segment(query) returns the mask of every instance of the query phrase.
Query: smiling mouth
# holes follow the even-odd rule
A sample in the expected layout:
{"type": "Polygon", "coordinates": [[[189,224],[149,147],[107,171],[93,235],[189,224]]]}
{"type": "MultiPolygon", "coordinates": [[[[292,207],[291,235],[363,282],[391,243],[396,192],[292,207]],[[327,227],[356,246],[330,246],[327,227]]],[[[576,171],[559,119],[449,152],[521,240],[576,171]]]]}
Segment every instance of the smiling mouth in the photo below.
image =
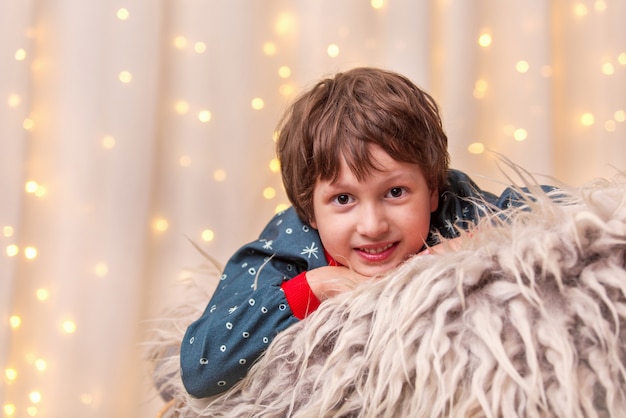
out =
{"type": "Polygon", "coordinates": [[[359,251],[361,251],[368,254],[372,254],[373,255],[382,253],[394,246],[394,243],[390,243],[382,247],[374,248],[359,248],[359,251]]]}

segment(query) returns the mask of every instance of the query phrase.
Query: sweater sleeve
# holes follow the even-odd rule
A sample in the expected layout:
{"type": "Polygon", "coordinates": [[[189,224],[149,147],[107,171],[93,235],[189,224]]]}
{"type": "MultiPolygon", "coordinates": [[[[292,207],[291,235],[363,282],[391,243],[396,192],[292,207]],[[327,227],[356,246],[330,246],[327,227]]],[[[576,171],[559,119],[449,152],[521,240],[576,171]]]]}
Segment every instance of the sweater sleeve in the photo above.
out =
{"type": "MultiPolygon", "coordinates": [[[[299,320],[287,299],[282,285],[306,271],[327,264],[317,231],[300,221],[294,210],[290,208],[272,219],[256,241],[242,247],[227,263],[218,285],[202,316],[188,327],[181,344],[181,372],[183,384],[188,392],[195,397],[206,397],[218,394],[226,390],[243,378],[256,359],[260,356],[277,334],[299,320]]],[[[300,278],[295,284],[302,283],[300,278]]]]}
{"type": "MultiPolygon", "coordinates": [[[[526,187],[508,187],[498,196],[482,189],[468,176],[460,171],[451,169],[448,174],[448,183],[439,200],[438,208],[431,216],[431,232],[427,241],[427,245],[436,245],[439,241],[439,237],[452,238],[458,236],[460,230],[467,230],[478,222],[485,215],[496,213],[504,209],[521,206],[529,199],[534,199],[526,187]]],[[[551,186],[540,185],[540,190],[544,193],[551,193],[556,189],[551,186]]]]}
{"type": "Polygon", "coordinates": [[[306,271],[288,281],[285,281],[281,286],[284,292],[289,305],[295,317],[299,319],[303,319],[319,308],[320,302],[311,289],[306,276],[306,271]]]}

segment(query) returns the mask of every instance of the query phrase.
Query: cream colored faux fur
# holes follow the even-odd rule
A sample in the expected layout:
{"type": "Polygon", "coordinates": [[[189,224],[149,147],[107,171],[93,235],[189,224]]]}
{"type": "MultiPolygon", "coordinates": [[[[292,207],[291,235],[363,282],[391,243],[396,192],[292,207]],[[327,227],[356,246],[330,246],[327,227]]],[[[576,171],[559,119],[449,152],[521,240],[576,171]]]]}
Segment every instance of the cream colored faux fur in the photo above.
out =
{"type": "Polygon", "coordinates": [[[180,312],[179,325],[171,331],[163,329],[162,340],[152,355],[160,359],[158,373],[171,375],[165,386],[176,398],[166,417],[570,417],[626,417],[626,183],[621,178],[614,181],[598,181],[571,193],[570,204],[556,204],[540,193],[529,211],[510,210],[504,223],[501,218],[484,221],[456,253],[415,257],[379,281],[358,286],[354,291],[324,302],[316,313],[280,334],[243,382],[217,399],[194,400],[184,393],[178,375],[178,356],[162,354],[177,346],[187,322],[200,314],[207,299],[190,304],[187,312],[180,312]]]}

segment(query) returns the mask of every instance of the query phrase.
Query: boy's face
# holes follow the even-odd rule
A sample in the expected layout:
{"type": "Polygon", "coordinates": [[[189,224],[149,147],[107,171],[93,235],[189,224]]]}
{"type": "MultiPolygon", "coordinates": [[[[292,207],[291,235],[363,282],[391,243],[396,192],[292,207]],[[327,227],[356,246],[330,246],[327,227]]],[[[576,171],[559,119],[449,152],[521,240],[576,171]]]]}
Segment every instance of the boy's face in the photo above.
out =
{"type": "Polygon", "coordinates": [[[372,276],[383,273],[397,266],[410,256],[420,251],[423,247],[429,231],[431,213],[437,209],[439,195],[436,190],[430,189],[419,165],[395,161],[378,146],[372,145],[371,153],[378,166],[383,167],[382,171],[373,170],[365,180],[359,181],[343,161],[338,179],[334,182],[318,180],[314,188],[313,199],[314,219],[310,224],[318,230],[322,242],[326,250],[341,264],[351,268],[361,275],[372,276]]]}

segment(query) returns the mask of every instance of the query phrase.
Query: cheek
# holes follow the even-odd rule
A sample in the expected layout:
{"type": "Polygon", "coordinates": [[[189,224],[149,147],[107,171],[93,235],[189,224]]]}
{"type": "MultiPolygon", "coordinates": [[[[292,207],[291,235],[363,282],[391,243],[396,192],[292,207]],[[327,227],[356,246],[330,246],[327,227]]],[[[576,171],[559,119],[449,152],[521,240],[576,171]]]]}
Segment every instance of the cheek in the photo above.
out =
{"type": "Polygon", "coordinates": [[[435,212],[438,208],[439,198],[439,194],[437,190],[436,189],[431,192],[430,201],[430,213],[435,212]]]}

